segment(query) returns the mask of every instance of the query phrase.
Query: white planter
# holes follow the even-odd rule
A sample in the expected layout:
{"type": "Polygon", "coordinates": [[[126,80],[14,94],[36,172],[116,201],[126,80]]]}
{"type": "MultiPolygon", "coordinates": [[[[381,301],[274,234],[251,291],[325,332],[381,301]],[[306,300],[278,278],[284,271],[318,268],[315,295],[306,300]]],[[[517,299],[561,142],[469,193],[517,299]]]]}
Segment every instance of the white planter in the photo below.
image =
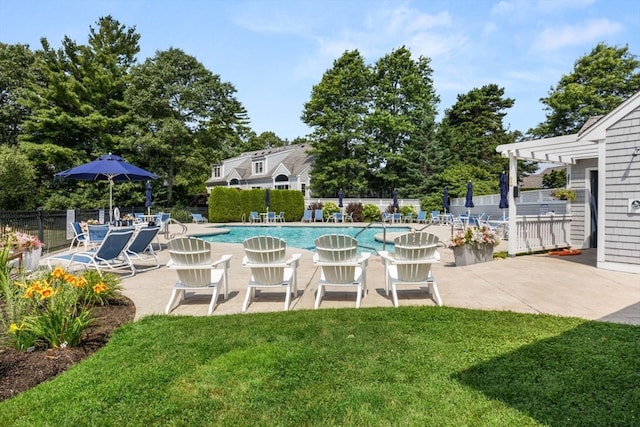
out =
{"type": "Polygon", "coordinates": [[[37,249],[31,249],[33,250],[23,252],[23,266],[26,271],[33,271],[37,269],[39,265],[42,249],[41,247],[37,249]]]}
{"type": "Polygon", "coordinates": [[[463,266],[492,261],[493,257],[493,251],[494,247],[491,245],[483,245],[478,247],[471,245],[466,245],[453,248],[456,266],[463,266]]]}

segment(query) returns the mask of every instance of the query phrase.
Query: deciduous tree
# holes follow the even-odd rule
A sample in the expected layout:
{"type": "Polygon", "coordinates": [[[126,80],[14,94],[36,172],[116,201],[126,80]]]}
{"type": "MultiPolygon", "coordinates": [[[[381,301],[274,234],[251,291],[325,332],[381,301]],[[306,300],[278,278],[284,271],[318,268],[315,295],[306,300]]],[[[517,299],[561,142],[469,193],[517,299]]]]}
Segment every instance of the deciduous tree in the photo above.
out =
{"type": "Polygon", "coordinates": [[[166,203],[170,206],[174,204],[174,190],[179,189],[178,199],[184,199],[187,195],[204,191],[204,183],[209,176],[211,163],[222,160],[225,154],[239,144],[240,138],[247,133],[246,110],[234,96],[236,90],[232,84],[223,82],[193,57],[178,49],[174,48],[159,52],[132,71],[130,85],[126,92],[126,101],[136,113],[133,122],[127,130],[127,147],[153,171],[159,175],[166,187],[166,203]]]}

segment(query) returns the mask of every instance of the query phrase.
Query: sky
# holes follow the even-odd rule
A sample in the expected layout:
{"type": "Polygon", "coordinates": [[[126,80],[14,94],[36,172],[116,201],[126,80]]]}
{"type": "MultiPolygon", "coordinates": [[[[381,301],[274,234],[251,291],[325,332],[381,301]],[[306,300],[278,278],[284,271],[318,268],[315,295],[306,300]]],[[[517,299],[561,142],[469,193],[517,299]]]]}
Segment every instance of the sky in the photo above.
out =
{"type": "Polygon", "coordinates": [[[27,44],[34,50],[41,47],[40,40],[44,36],[52,47],[59,48],[65,35],[82,45],[87,43],[90,25],[94,27],[100,17],[110,15],[126,27],[134,27],[141,36],[138,63],[151,58],[159,51],[177,48],[194,57],[209,70],[236,88],[235,96],[247,110],[252,129],[258,134],[269,130],[290,141],[312,132],[300,119],[313,87],[321,81],[323,75],[345,51],[358,50],[369,65],[403,45],[410,50],[415,60],[420,56],[431,58],[435,91],[440,98],[438,119],[456,102],[457,96],[491,83],[504,87],[506,96],[516,100],[504,120],[507,129],[525,132],[545,120],[544,106],[540,102],[565,74],[573,72],[575,61],[587,54],[600,42],[619,47],[628,46],[632,54],[640,56],[640,1],[634,0],[355,0],[0,0],[0,43],[27,44]]]}

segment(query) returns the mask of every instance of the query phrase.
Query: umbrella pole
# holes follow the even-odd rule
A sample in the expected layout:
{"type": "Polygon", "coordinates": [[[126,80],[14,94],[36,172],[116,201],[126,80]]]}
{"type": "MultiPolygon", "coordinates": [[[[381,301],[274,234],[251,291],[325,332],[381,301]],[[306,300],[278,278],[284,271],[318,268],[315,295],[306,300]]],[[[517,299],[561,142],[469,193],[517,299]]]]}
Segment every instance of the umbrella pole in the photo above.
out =
{"type": "Polygon", "coordinates": [[[109,179],[109,188],[110,192],[109,197],[110,195],[109,204],[109,224],[111,224],[113,219],[112,216],[113,211],[112,210],[112,189],[113,183],[112,179],[109,179]]]}

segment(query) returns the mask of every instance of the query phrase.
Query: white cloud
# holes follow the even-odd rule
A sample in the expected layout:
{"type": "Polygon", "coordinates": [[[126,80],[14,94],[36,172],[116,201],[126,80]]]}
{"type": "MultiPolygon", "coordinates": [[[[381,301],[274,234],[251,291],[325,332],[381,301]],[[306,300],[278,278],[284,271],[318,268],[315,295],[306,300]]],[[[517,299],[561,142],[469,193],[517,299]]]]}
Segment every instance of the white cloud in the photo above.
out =
{"type": "Polygon", "coordinates": [[[533,46],[536,50],[547,51],[552,51],[568,46],[586,44],[590,44],[597,40],[621,31],[623,27],[620,23],[606,19],[597,19],[595,20],[587,20],[581,25],[566,25],[562,27],[557,27],[547,28],[543,30],[534,42],[533,46]]]}

